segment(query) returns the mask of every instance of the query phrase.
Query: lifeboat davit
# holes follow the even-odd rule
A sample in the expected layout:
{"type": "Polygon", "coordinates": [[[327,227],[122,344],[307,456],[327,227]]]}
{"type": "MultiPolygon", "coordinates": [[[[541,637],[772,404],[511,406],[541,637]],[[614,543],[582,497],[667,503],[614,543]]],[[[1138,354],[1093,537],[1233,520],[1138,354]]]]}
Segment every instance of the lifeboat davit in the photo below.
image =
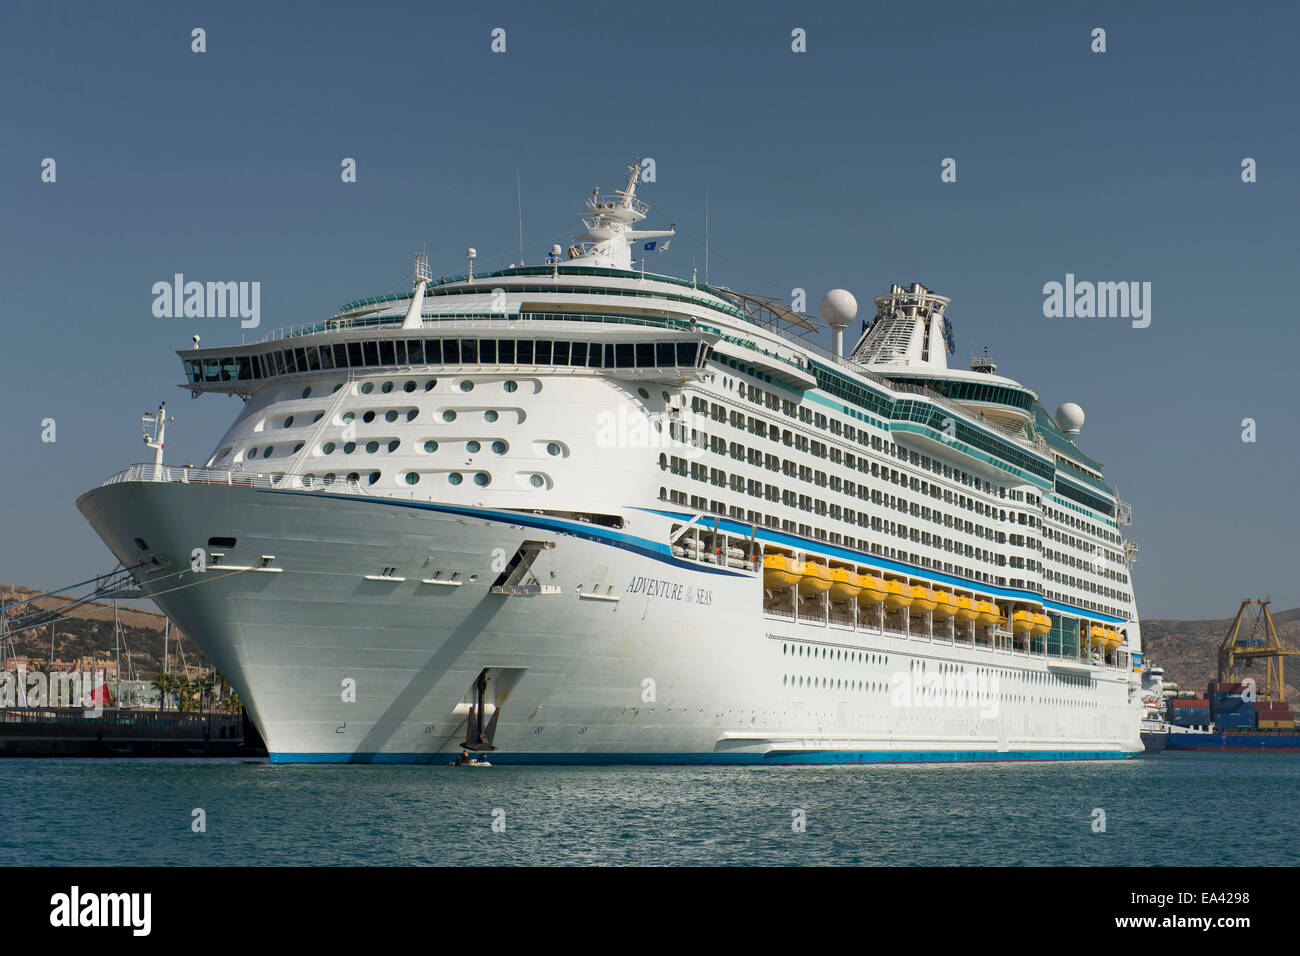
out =
{"type": "Polygon", "coordinates": [[[976,620],[978,616],[978,612],[974,603],[967,596],[957,596],[955,600],[956,602],[956,616],[959,621],[966,623],[976,620]]]}
{"type": "Polygon", "coordinates": [[[911,608],[914,612],[921,613],[934,611],[937,605],[935,592],[923,586],[912,586],[911,591],[911,608]]]}
{"type": "Polygon", "coordinates": [[[799,590],[806,595],[813,596],[826,592],[831,587],[831,578],[829,569],[824,565],[811,562],[805,562],[802,569],[802,574],[799,581],[799,590]]]}
{"type": "Polygon", "coordinates": [[[1051,629],[1051,619],[1044,613],[1035,613],[1033,616],[1034,624],[1032,630],[1033,636],[1043,636],[1049,633],[1051,629]]]}
{"type": "Polygon", "coordinates": [[[831,582],[829,590],[833,600],[840,601],[849,601],[855,599],[862,589],[860,577],[856,572],[842,568],[830,568],[830,574],[831,582]]]}
{"type": "Polygon", "coordinates": [[[956,612],[956,607],[953,595],[946,591],[936,590],[933,594],[935,605],[933,613],[936,618],[943,619],[948,619],[953,617],[956,612]]]}
{"type": "Polygon", "coordinates": [[[888,580],[883,583],[886,592],[885,603],[890,610],[900,610],[908,607],[912,602],[911,588],[897,581],[888,580]]]}
{"type": "Polygon", "coordinates": [[[763,576],[764,586],[770,588],[788,588],[797,584],[800,579],[802,571],[801,563],[787,555],[776,553],[763,555],[763,576]]]}
{"type": "Polygon", "coordinates": [[[998,623],[999,619],[999,614],[996,605],[990,602],[985,601],[981,601],[976,604],[977,615],[975,619],[977,624],[987,626],[998,623]]]}
{"type": "Polygon", "coordinates": [[[1034,615],[1030,612],[1026,610],[1018,610],[1013,612],[1011,621],[1013,633],[1017,635],[1028,635],[1033,632],[1034,624],[1034,615]]]}
{"type": "Polygon", "coordinates": [[[870,573],[859,574],[859,581],[862,588],[858,596],[860,604],[869,605],[876,605],[884,602],[886,598],[885,582],[870,573]]]}

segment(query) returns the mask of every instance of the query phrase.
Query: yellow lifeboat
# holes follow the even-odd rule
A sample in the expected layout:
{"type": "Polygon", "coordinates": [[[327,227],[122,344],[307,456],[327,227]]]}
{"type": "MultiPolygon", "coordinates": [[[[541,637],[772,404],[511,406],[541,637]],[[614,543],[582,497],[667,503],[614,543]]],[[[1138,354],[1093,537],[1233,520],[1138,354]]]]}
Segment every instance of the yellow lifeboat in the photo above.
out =
{"type": "Polygon", "coordinates": [[[856,572],[842,568],[830,568],[830,574],[831,582],[829,590],[832,599],[838,601],[849,601],[855,599],[862,589],[861,579],[856,572]]]}
{"type": "Polygon", "coordinates": [[[804,562],[802,569],[802,574],[799,581],[799,590],[806,595],[813,596],[823,593],[831,587],[831,578],[829,569],[824,565],[813,562],[804,562]]]}
{"type": "Polygon", "coordinates": [[[775,553],[763,555],[763,576],[764,586],[770,588],[788,588],[794,586],[800,579],[802,572],[802,564],[788,555],[775,553]]]}
{"type": "Polygon", "coordinates": [[[977,615],[975,619],[977,624],[986,626],[996,624],[999,619],[999,614],[996,605],[990,602],[985,601],[981,601],[976,604],[977,615]]]}
{"type": "Polygon", "coordinates": [[[898,581],[888,580],[883,583],[886,591],[885,604],[891,610],[900,610],[908,607],[912,601],[911,589],[898,581]]]}
{"type": "Polygon", "coordinates": [[[1033,632],[1035,615],[1026,610],[1017,610],[1013,612],[1011,621],[1013,633],[1017,635],[1027,635],[1033,632]]]}
{"type": "Polygon", "coordinates": [[[934,611],[937,605],[935,592],[923,586],[912,586],[911,591],[912,601],[911,606],[912,611],[919,613],[934,611]]]}
{"type": "Polygon", "coordinates": [[[865,605],[875,605],[885,602],[886,596],[885,583],[879,578],[869,573],[859,574],[859,581],[862,588],[858,596],[859,602],[865,605]]]}
{"type": "Polygon", "coordinates": [[[933,594],[935,605],[933,613],[936,618],[945,620],[953,617],[956,612],[956,608],[954,596],[948,592],[939,590],[935,590],[933,594]]]}
{"type": "Polygon", "coordinates": [[[1031,633],[1035,636],[1043,636],[1049,633],[1051,629],[1051,619],[1044,613],[1035,613],[1032,615],[1034,623],[1031,633]]]}
{"type": "Polygon", "coordinates": [[[955,598],[956,606],[956,616],[959,621],[966,623],[976,620],[978,616],[978,612],[974,603],[967,596],[958,596],[955,598]]]}

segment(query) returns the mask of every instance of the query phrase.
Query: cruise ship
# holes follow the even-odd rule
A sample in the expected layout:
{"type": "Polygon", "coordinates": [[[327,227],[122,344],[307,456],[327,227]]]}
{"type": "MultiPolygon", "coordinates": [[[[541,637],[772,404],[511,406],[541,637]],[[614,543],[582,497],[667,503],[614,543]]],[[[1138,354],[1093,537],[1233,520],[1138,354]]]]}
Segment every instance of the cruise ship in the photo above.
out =
{"type": "Polygon", "coordinates": [[[202,648],[239,693],[274,762],[376,762],[575,763],[772,764],[1121,759],[1141,753],[1141,641],[1130,573],[1137,547],[1123,536],[1132,514],[1078,442],[1084,412],[1069,403],[1050,416],[1033,390],[999,373],[987,353],[956,369],[948,299],[919,284],[892,285],[858,327],[856,298],[843,289],[825,293],[819,320],[772,298],[649,271],[644,253],[676,231],[640,228],[649,215],[634,162],[622,189],[592,192],[580,214],[585,231],[537,264],[476,273],[472,248],[462,274],[436,279],[419,255],[410,292],[353,300],[327,320],[282,330],[252,344],[180,350],[188,392],[240,397],[242,407],[202,468],[162,463],[164,409],[152,417],[155,460],[127,467],[78,499],[79,509],[145,593],[202,648]],[[862,331],[846,352],[845,331],[862,331]]]}

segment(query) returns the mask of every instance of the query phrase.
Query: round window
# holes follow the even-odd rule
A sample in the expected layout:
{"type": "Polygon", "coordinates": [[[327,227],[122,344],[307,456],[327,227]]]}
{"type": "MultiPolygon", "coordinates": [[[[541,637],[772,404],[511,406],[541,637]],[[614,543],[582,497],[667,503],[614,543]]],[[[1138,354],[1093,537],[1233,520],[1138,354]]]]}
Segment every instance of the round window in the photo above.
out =
{"type": "Polygon", "coordinates": [[[345,454],[351,454],[355,451],[356,443],[349,441],[343,446],[343,450],[345,454]]]}
{"type": "Polygon", "coordinates": [[[530,482],[533,487],[542,487],[544,483],[544,480],[541,475],[533,474],[530,478],[530,482]]]}
{"type": "Polygon", "coordinates": [[[555,442],[550,442],[547,446],[547,453],[552,456],[559,456],[562,450],[561,446],[555,442]]]}
{"type": "Polygon", "coordinates": [[[299,442],[294,446],[293,454],[297,454],[303,448],[303,443],[299,442]]]}
{"type": "Polygon", "coordinates": [[[363,422],[368,423],[373,422],[376,416],[374,411],[366,411],[363,416],[363,422]]]}
{"type": "Polygon", "coordinates": [[[492,442],[491,448],[494,453],[500,454],[504,454],[508,448],[505,442],[500,440],[492,442]]]}
{"type": "Polygon", "coordinates": [[[645,388],[641,387],[642,388],[638,388],[638,394],[644,399],[649,399],[649,392],[645,388]]]}
{"type": "Polygon", "coordinates": [[[400,441],[396,439],[389,441],[387,448],[388,452],[392,452],[396,451],[400,444],[400,441]]]}
{"type": "Polygon", "coordinates": [[[347,411],[342,415],[341,420],[345,423],[352,422],[355,418],[355,413],[351,411],[347,411]]]}
{"type": "Polygon", "coordinates": [[[394,410],[389,410],[385,416],[385,420],[389,422],[393,422],[397,420],[398,416],[398,412],[394,410]]]}
{"type": "Polygon", "coordinates": [[[313,424],[320,421],[323,417],[323,413],[317,413],[313,419],[313,424]]]}
{"type": "Polygon", "coordinates": [[[247,458],[250,459],[257,457],[258,449],[255,447],[253,447],[248,450],[247,454],[247,458]]]}
{"type": "Polygon", "coordinates": [[[305,399],[310,396],[311,392],[311,387],[309,386],[302,389],[301,397],[305,399]]]}
{"type": "Polygon", "coordinates": [[[459,473],[453,472],[448,475],[448,482],[452,485],[459,485],[463,480],[463,476],[459,473]]]}
{"type": "Polygon", "coordinates": [[[388,381],[383,383],[381,390],[384,393],[389,393],[393,390],[394,384],[390,381],[388,381]]]}
{"type": "Polygon", "coordinates": [[[292,426],[294,420],[294,416],[288,416],[285,420],[283,426],[284,428],[288,428],[292,426]]]}
{"type": "Polygon", "coordinates": [[[425,387],[425,391],[432,391],[436,387],[437,381],[436,379],[431,379],[426,382],[425,387]]]}
{"type": "Polygon", "coordinates": [[[331,442],[326,442],[322,447],[322,453],[327,455],[331,454],[335,451],[336,447],[335,443],[331,442]]]}
{"type": "Polygon", "coordinates": [[[333,483],[336,479],[336,475],[333,473],[328,473],[324,475],[323,481],[327,485],[333,483]]]}
{"type": "Polygon", "coordinates": [[[475,474],[474,479],[475,484],[479,486],[487,486],[490,482],[490,476],[486,473],[481,472],[475,474]]]}
{"type": "Polygon", "coordinates": [[[458,414],[453,410],[448,409],[443,412],[443,420],[449,422],[454,421],[458,414]]]}
{"type": "Polygon", "coordinates": [[[378,451],[379,447],[379,442],[371,440],[373,441],[368,442],[366,446],[366,452],[372,454],[378,451]]]}
{"type": "Polygon", "coordinates": [[[405,477],[405,480],[408,485],[414,485],[418,483],[420,479],[420,474],[413,472],[408,472],[405,477]]]}
{"type": "Polygon", "coordinates": [[[418,416],[418,409],[412,409],[407,412],[406,419],[409,422],[415,420],[418,416]]]}
{"type": "Polygon", "coordinates": [[[416,382],[409,380],[403,384],[403,390],[408,393],[416,391],[416,382]]]}
{"type": "Polygon", "coordinates": [[[355,482],[359,481],[359,474],[354,472],[348,474],[347,479],[348,481],[355,482]]]}
{"type": "Polygon", "coordinates": [[[506,380],[503,384],[504,391],[511,394],[517,390],[518,386],[517,382],[513,380],[506,380]]]}
{"type": "Polygon", "coordinates": [[[381,472],[376,471],[369,474],[368,479],[368,484],[374,485],[380,478],[381,472]]]}
{"type": "Polygon", "coordinates": [[[480,443],[474,439],[467,442],[467,451],[472,454],[480,451],[481,447],[480,443]]]}
{"type": "Polygon", "coordinates": [[[469,380],[462,380],[459,384],[460,391],[467,392],[474,390],[474,383],[469,380]]]}
{"type": "Polygon", "coordinates": [[[361,385],[360,391],[364,394],[368,394],[372,392],[374,388],[373,382],[367,381],[361,385]]]}
{"type": "Polygon", "coordinates": [[[429,440],[424,443],[424,450],[429,453],[432,453],[436,451],[438,447],[438,443],[433,440],[429,440]]]}
{"type": "Polygon", "coordinates": [[[273,446],[269,446],[263,450],[263,458],[269,458],[273,451],[273,446]]]}
{"type": "Polygon", "coordinates": [[[498,412],[494,410],[487,410],[484,414],[485,420],[490,423],[498,421],[499,416],[498,412]]]}

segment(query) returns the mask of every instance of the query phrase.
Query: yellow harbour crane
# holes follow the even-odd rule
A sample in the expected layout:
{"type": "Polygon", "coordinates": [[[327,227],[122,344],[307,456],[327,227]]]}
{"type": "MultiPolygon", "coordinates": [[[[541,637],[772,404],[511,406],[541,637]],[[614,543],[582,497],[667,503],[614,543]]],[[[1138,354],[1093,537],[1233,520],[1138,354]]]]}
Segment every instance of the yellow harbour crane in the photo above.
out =
{"type": "Polygon", "coordinates": [[[1239,664],[1244,670],[1260,660],[1265,662],[1266,671],[1262,686],[1257,689],[1258,698],[1264,700],[1285,700],[1284,664],[1286,657],[1300,653],[1282,643],[1268,608],[1270,600],[1243,599],[1218,653],[1218,681],[1235,682],[1235,673],[1239,664]]]}

